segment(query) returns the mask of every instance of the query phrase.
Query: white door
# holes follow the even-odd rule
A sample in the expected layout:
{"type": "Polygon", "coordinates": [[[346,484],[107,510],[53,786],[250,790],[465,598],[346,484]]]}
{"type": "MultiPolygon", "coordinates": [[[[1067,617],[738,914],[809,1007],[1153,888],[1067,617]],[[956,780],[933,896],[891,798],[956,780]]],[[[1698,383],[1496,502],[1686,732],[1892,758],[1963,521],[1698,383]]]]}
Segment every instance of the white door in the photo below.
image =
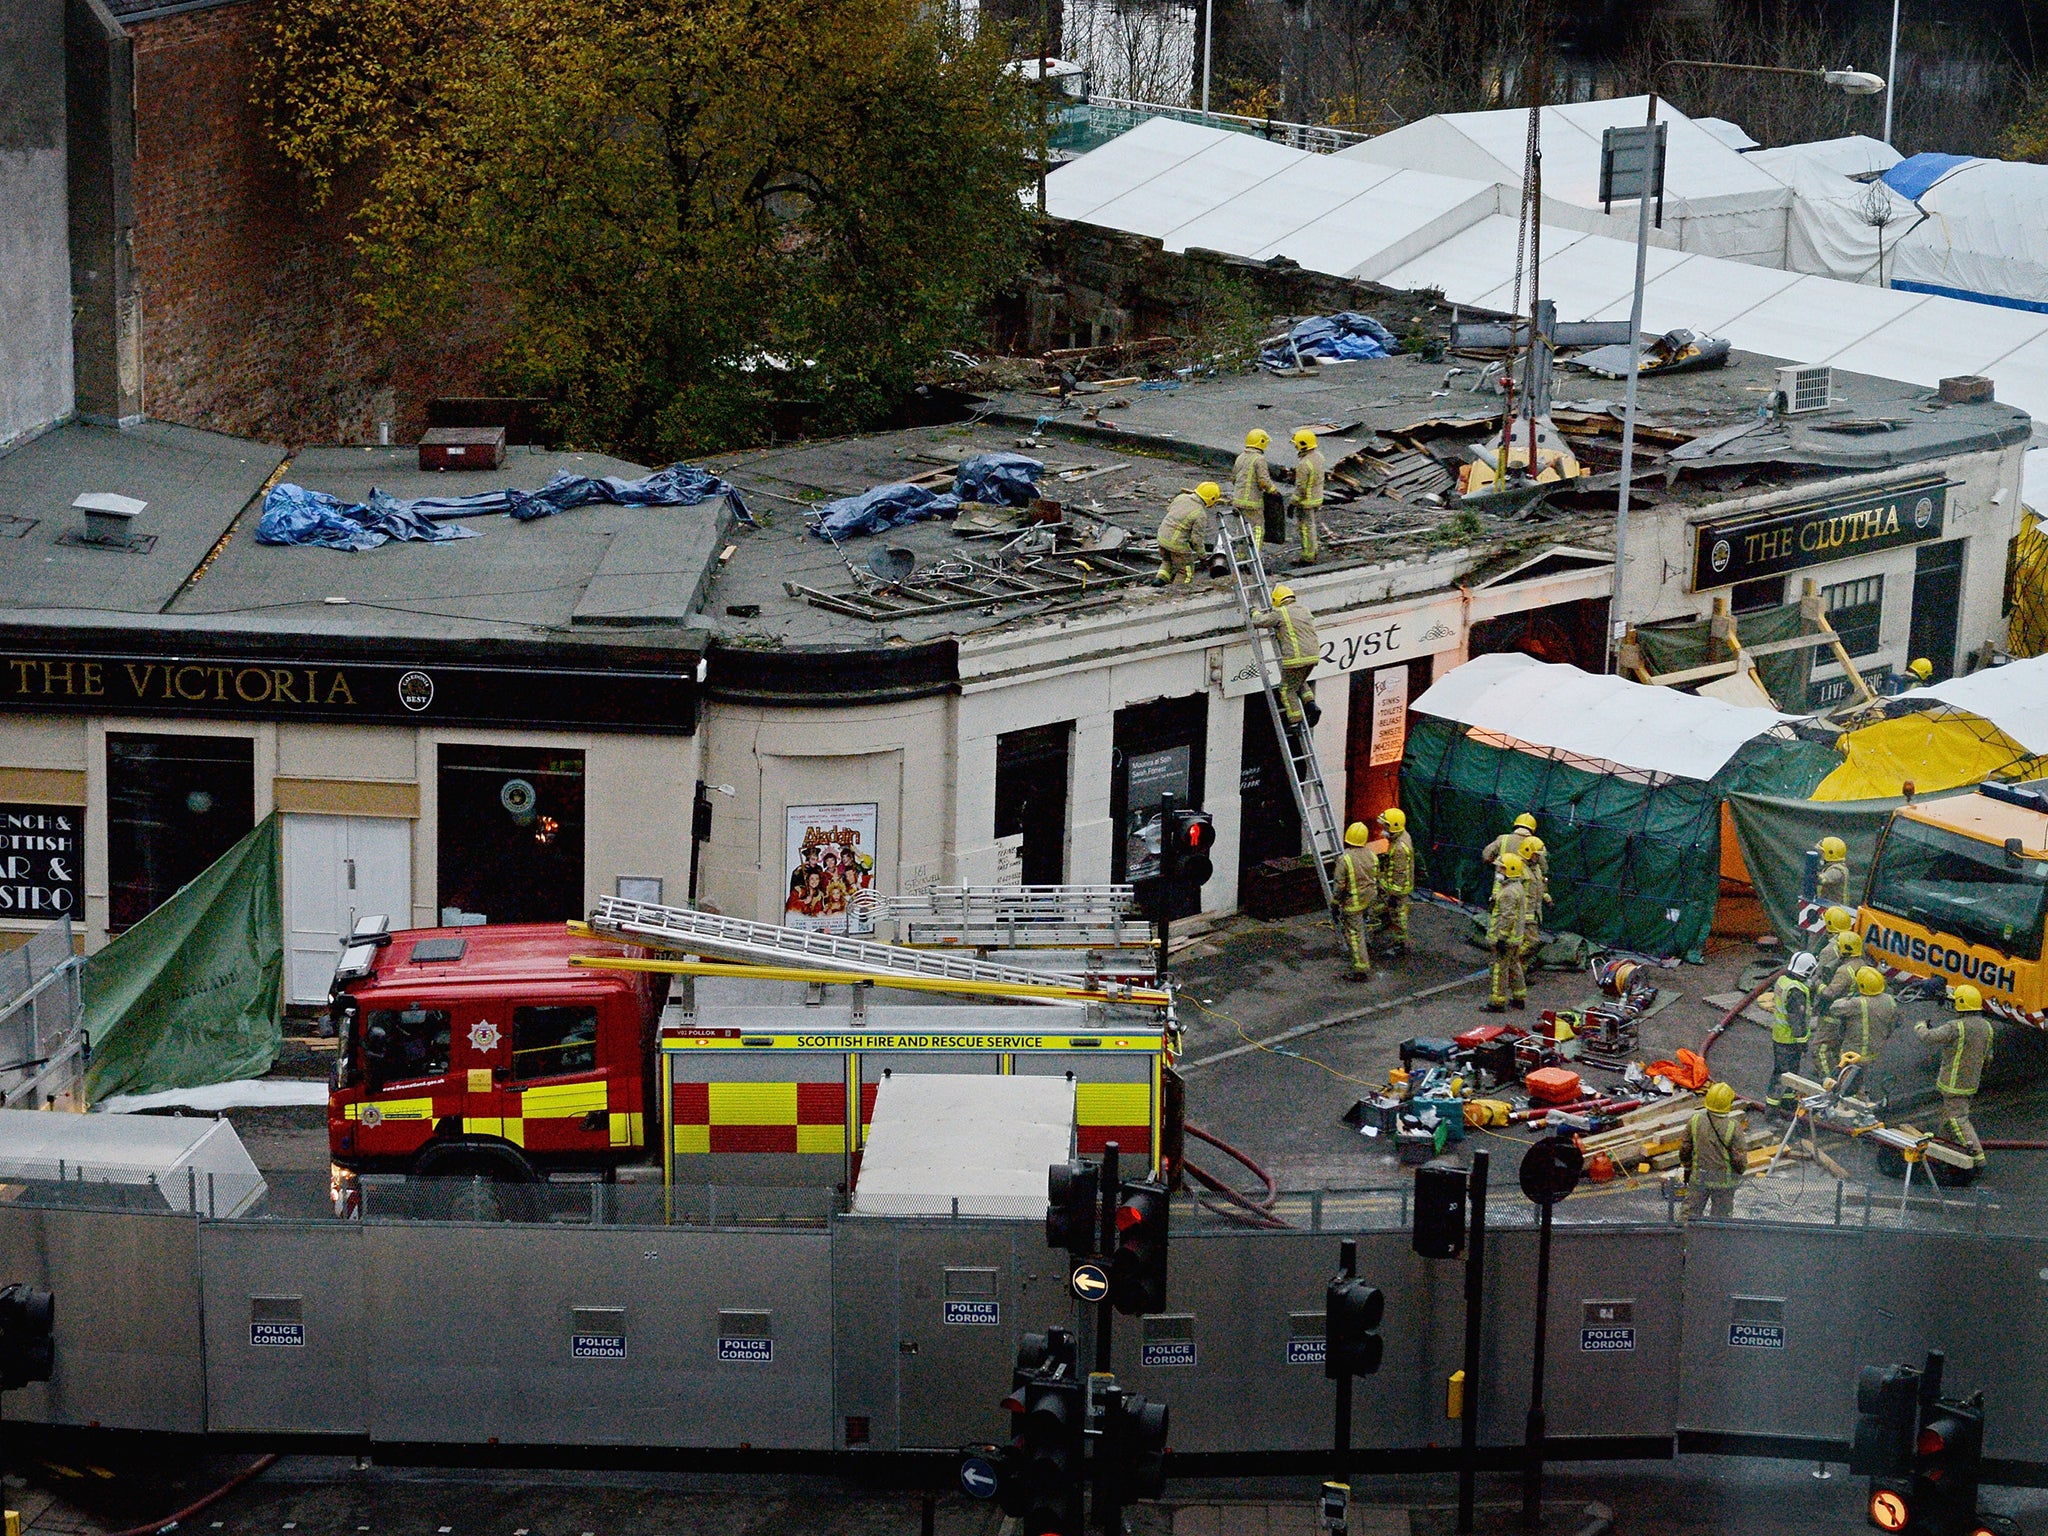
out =
{"type": "Polygon", "coordinates": [[[408,926],[411,912],[411,822],[402,819],[289,814],[283,818],[283,857],[288,1001],[318,1005],[326,1001],[343,939],[361,915],[380,914],[389,917],[394,928],[408,926]]]}

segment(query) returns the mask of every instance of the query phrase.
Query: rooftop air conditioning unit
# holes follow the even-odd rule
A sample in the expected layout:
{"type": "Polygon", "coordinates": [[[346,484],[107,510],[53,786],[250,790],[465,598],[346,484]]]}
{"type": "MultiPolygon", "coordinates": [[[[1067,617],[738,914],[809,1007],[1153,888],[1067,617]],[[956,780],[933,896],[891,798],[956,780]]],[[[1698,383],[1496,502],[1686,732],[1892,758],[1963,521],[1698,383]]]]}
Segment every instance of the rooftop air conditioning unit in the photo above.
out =
{"type": "Polygon", "coordinates": [[[1832,369],[1825,366],[1779,367],[1778,372],[1778,393],[1784,414],[1800,414],[1828,409],[1832,403],[1832,369]]]}

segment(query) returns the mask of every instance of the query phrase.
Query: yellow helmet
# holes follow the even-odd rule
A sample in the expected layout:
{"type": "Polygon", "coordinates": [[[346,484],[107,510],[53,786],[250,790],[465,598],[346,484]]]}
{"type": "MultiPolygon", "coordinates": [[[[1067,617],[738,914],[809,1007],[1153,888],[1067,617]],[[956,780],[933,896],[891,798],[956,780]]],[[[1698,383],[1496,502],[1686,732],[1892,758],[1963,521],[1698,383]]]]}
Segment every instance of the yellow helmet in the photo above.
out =
{"type": "Polygon", "coordinates": [[[1404,811],[1397,807],[1389,807],[1381,812],[1376,819],[1392,834],[1398,835],[1405,832],[1407,821],[1404,811]]]}
{"type": "Polygon", "coordinates": [[[1863,936],[1851,930],[1838,933],[1834,941],[1839,954],[1845,957],[1857,957],[1862,955],[1864,948],[1863,936]]]}
{"type": "Polygon", "coordinates": [[[1523,838],[1517,854],[1526,862],[1543,857],[1548,851],[1541,839],[1532,834],[1523,838]]]}
{"type": "Polygon", "coordinates": [[[1353,822],[1346,829],[1344,840],[1348,846],[1357,847],[1365,846],[1369,842],[1370,834],[1366,825],[1362,822],[1353,822]]]}
{"type": "Polygon", "coordinates": [[[1245,443],[1247,449],[1264,451],[1270,444],[1270,436],[1264,429],[1254,428],[1247,433],[1245,443]]]}
{"type": "Polygon", "coordinates": [[[1203,481],[1195,487],[1195,495],[1207,505],[1212,506],[1221,498],[1221,488],[1215,481],[1203,481]]]}
{"type": "Polygon", "coordinates": [[[1823,914],[1825,924],[1831,932],[1839,935],[1848,931],[1853,927],[1855,915],[1852,910],[1840,905],[1830,905],[1823,914]]]}
{"type": "Polygon", "coordinates": [[[1839,837],[1829,836],[1821,839],[1818,848],[1823,860],[1829,862],[1841,862],[1846,859],[1847,851],[1845,842],[1839,837]]]}
{"type": "Polygon", "coordinates": [[[1933,668],[1930,660],[1923,657],[1910,660],[1906,671],[1924,683],[1932,677],[1933,668]]]}
{"type": "Polygon", "coordinates": [[[1314,432],[1306,428],[1295,430],[1292,436],[1292,442],[1297,450],[1304,453],[1315,449],[1317,445],[1317,439],[1314,432]]]}
{"type": "Polygon", "coordinates": [[[1869,966],[1861,966],[1856,973],[1856,984],[1858,992],[1865,996],[1876,996],[1883,992],[1885,984],[1883,974],[1876,968],[1869,966]]]}
{"type": "Polygon", "coordinates": [[[1532,834],[1537,831],[1538,825],[1535,817],[1530,813],[1525,812],[1520,814],[1514,819],[1513,826],[1532,834]]]}
{"type": "Polygon", "coordinates": [[[1296,596],[1291,587],[1283,583],[1274,587],[1271,594],[1273,603],[1276,607],[1296,600],[1296,596]]]}
{"type": "Polygon", "coordinates": [[[1707,1090],[1705,1097],[1705,1106],[1710,1112],[1725,1113],[1734,1108],[1735,1096],[1731,1085],[1724,1081],[1715,1081],[1707,1090]]]}
{"type": "Polygon", "coordinates": [[[1953,988],[1949,996],[1957,1013],[1981,1013],[1983,1009],[1983,999],[1981,991],[1972,984],[1964,983],[1953,988]]]}
{"type": "Polygon", "coordinates": [[[1526,863],[1520,855],[1513,853],[1506,853],[1499,858],[1499,870],[1505,878],[1518,880],[1524,878],[1527,872],[1526,863]]]}

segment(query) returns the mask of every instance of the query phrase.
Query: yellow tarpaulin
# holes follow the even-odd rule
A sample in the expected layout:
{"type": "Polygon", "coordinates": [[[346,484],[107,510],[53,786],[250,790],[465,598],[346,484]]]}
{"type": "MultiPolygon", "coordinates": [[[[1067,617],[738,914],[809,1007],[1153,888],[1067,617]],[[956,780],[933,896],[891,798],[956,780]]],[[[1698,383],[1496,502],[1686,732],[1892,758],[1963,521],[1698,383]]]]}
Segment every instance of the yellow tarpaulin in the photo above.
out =
{"type": "Polygon", "coordinates": [[[1816,787],[1811,797],[1815,801],[1846,801],[1897,798],[1908,781],[1922,795],[1980,783],[1994,776],[2033,777],[2048,769],[2048,764],[2030,756],[2025,749],[1981,717],[1957,712],[1938,714],[1914,713],[1874,723],[1843,735],[1836,743],[1846,760],[1816,787]]]}
{"type": "Polygon", "coordinates": [[[2037,512],[2029,508],[2022,513],[2021,528],[2011,543],[2008,560],[2010,611],[2008,626],[2008,649],[2014,659],[2029,658],[2048,652],[2048,535],[2044,535],[2037,512]]]}

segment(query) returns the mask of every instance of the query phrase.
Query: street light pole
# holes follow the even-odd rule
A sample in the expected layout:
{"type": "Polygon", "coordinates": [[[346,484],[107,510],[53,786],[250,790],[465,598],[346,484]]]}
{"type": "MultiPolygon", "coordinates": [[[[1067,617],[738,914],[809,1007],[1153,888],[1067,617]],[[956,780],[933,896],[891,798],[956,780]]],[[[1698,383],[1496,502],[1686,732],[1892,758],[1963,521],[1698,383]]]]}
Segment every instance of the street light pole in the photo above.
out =
{"type": "Polygon", "coordinates": [[[1213,0],[1204,0],[1203,40],[1202,51],[1201,111],[1206,115],[1210,110],[1211,56],[1213,12],[1213,0]]]}
{"type": "Polygon", "coordinates": [[[1900,0],[1893,0],[1891,16],[1888,62],[1884,92],[1883,140],[1887,146],[1891,145],[1893,134],[1893,97],[1897,68],[1897,59],[1900,18],[1900,0]]]}

